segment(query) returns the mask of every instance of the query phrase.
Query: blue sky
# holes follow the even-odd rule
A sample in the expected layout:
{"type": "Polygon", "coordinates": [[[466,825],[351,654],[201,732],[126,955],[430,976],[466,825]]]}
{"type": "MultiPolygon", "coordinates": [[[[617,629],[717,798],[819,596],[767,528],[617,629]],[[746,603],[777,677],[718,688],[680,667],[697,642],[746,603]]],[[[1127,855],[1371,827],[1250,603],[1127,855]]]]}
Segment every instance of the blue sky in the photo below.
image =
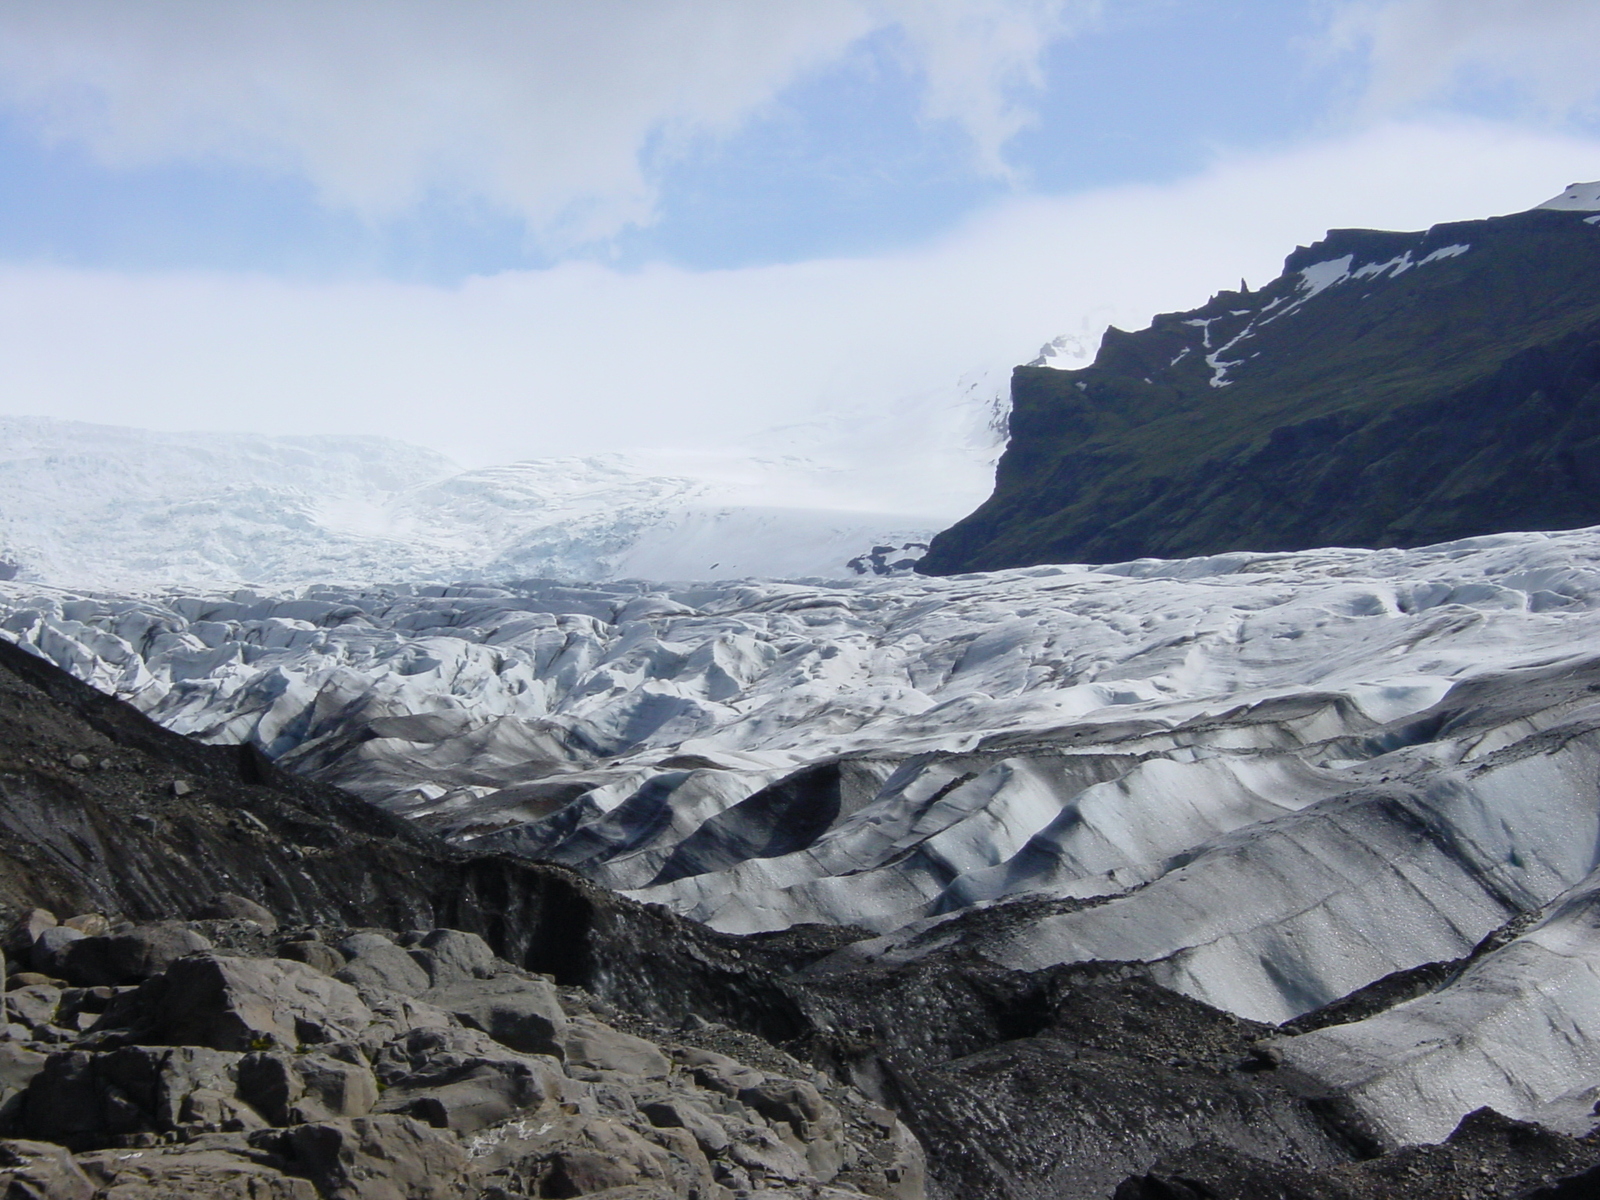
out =
{"type": "Polygon", "coordinates": [[[0,408],[151,426],[393,432],[471,460],[737,439],[800,415],[888,405],[1033,354],[1042,341],[1197,303],[1242,275],[1270,277],[1286,252],[1334,224],[1419,225],[1525,207],[1600,171],[1600,11],[1590,0],[856,0],[350,0],[0,0],[0,313],[14,318],[0,345],[12,367],[0,408]]]}

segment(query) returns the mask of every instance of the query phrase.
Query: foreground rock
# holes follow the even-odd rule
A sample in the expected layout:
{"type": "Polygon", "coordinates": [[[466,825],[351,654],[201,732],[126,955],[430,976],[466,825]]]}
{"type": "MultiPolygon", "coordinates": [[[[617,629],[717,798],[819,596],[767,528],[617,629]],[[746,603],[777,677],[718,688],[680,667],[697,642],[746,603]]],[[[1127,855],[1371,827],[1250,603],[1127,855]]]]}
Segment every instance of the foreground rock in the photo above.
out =
{"type": "Polygon", "coordinates": [[[196,930],[173,924],[115,930],[123,944],[171,943],[180,930],[207,944],[166,964],[147,956],[142,980],[99,989],[101,1009],[73,1031],[55,1024],[66,996],[90,991],[26,983],[7,992],[7,1008],[36,1018],[24,1037],[1,1041],[0,1184],[4,1195],[132,1199],[181,1194],[277,1200],[458,1200],[609,1193],[714,1200],[752,1194],[919,1200],[923,1193],[922,1150],[906,1128],[863,1096],[766,1047],[761,1053],[782,1063],[781,1075],[697,1044],[693,1032],[621,1030],[598,1015],[607,1006],[497,958],[480,938],[463,931],[292,930],[284,945],[311,941],[352,954],[331,976],[303,962],[248,951],[249,933],[212,924],[228,945],[214,946],[196,930]],[[444,982],[414,995],[399,959],[444,982]],[[377,958],[389,969],[353,973],[349,966],[377,958]]]}

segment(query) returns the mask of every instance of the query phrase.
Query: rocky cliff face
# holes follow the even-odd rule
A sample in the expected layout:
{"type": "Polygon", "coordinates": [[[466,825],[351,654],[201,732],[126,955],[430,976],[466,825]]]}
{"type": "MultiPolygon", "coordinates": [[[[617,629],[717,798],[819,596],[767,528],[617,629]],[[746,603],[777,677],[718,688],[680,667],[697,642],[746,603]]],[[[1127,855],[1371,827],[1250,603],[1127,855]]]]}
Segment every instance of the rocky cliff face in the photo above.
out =
{"type": "Polygon", "coordinates": [[[1567,529],[1600,523],[1600,224],[1591,212],[1544,208],[1492,220],[1443,225],[1415,234],[1343,229],[1289,256],[1281,277],[1258,291],[1223,292],[1194,312],[1164,315],[1136,334],[1109,329],[1094,364],[1074,372],[1027,366],[1014,373],[1010,440],[989,501],[935,539],[919,570],[935,575],[1029,565],[1332,546],[1413,546],[1501,531],[1567,529]]]}

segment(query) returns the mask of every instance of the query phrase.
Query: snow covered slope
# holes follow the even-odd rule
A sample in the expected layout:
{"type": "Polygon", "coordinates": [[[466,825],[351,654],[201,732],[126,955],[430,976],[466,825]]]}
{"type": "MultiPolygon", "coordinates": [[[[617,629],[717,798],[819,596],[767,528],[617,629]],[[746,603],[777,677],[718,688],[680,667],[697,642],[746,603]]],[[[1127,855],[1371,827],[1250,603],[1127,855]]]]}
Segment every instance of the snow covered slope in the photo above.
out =
{"type": "Polygon", "coordinates": [[[984,490],[999,436],[986,426],[996,384],[980,381],[977,394],[930,399],[927,420],[918,425],[911,400],[904,411],[773,432],[765,445],[717,454],[660,453],[530,461],[467,471],[437,454],[391,439],[164,433],[21,417],[0,417],[0,575],[75,586],[127,590],[161,587],[217,588],[268,581],[272,586],[327,582],[654,578],[845,577],[915,560],[932,533],[984,490]]]}

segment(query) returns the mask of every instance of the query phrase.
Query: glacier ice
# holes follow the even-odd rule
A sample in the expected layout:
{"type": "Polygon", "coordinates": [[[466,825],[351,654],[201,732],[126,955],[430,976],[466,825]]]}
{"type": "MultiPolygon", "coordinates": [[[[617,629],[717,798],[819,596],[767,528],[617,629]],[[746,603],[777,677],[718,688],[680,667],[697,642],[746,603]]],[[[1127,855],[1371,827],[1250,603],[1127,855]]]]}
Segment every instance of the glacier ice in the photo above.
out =
{"type": "Polygon", "coordinates": [[[405,586],[109,595],[14,580],[0,583],[0,631],[169,725],[213,742],[251,742],[287,765],[346,787],[463,845],[533,854],[733,933],[815,922],[861,925],[873,934],[810,969],[912,961],[959,935],[965,912],[1030,896],[1047,908],[980,947],[997,964],[1022,970],[1091,961],[1135,962],[1162,984],[1246,1017],[1280,1023],[1419,963],[1464,960],[1507,922],[1543,922],[1472,963],[1438,993],[1368,1020],[1287,1039],[1293,1069],[1349,1092],[1396,1141],[1439,1136],[1479,1103],[1578,1126],[1600,1080],[1589,994],[1589,913],[1600,827],[1600,530],[1490,536],[1415,550],[1330,550],[1039,568],[939,579],[405,586]],[[1536,1072],[1516,1056],[1556,1029],[1567,1045],[1536,1072]]]}

